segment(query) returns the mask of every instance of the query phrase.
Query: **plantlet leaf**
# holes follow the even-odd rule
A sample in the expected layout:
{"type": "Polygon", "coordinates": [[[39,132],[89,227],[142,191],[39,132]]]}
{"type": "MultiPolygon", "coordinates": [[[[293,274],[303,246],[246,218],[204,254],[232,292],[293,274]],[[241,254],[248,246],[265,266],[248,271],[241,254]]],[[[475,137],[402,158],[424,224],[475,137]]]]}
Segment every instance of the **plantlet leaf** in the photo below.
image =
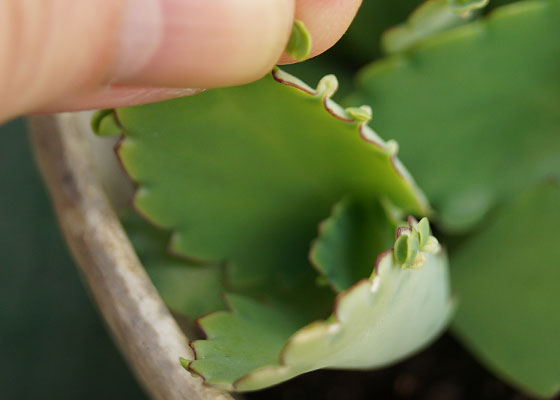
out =
{"type": "Polygon", "coordinates": [[[420,247],[424,247],[429,241],[430,235],[431,237],[431,232],[428,219],[426,218],[422,218],[420,222],[417,225],[420,241],[420,247]]]}
{"type": "Polygon", "coordinates": [[[296,20],[294,23],[289,41],[285,50],[286,53],[297,61],[301,61],[306,59],[310,54],[312,46],[312,41],[311,36],[307,29],[302,21],[296,20]]]}
{"type": "Polygon", "coordinates": [[[560,63],[560,40],[553,39],[560,37],[560,0],[537,0],[517,2],[497,9],[487,18],[432,37],[418,44],[406,54],[395,56],[369,66],[362,72],[359,81],[360,93],[351,100],[369,103],[374,111],[376,128],[391,133],[402,146],[401,155],[439,212],[442,223],[447,230],[465,231],[481,220],[490,209],[549,175],[560,176],[560,111],[560,75],[557,67],[560,63]]]}
{"type": "Polygon", "coordinates": [[[402,236],[399,236],[395,244],[395,248],[394,249],[396,261],[401,264],[405,263],[408,257],[408,242],[409,236],[405,235],[400,235],[402,236]]]}
{"type": "Polygon", "coordinates": [[[372,278],[362,280],[338,295],[333,315],[327,321],[316,321],[296,331],[291,330],[298,325],[279,310],[243,299],[232,305],[232,312],[221,312],[202,318],[199,322],[209,339],[193,342],[192,346],[196,354],[196,360],[187,365],[191,372],[201,375],[208,383],[227,390],[242,391],[257,390],[283,381],[303,373],[321,368],[348,368],[357,369],[383,366],[407,356],[426,344],[442,331],[453,307],[450,301],[445,255],[439,250],[436,254],[422,252],[423,262],[417,269],[404,269],[396,261],[391,250],[380,254],[372,278]]]}
{"type": "Polygon", "coordinates": [[[516,199],[498,211],[498,215],[479,232],[452,254],[452,283],[459,298],[459,309],[452,328],[455,334],[494,372],[514,385],[534,396],[550,398],[560,391],[560,347],[558,343],[560,335],[560,270],[559,266],[560,254],[558,227],[560,223],[560,186],[555,182],[541,185],[516,199]]]}
{"type": "Polygon", "coordinates": [[[198,260],[228,263],[227,280],[235,291],[261,287],[268,294],[273,289],[289,293],[302,282],[315,281],[306,256],[318,223],[328,215],[332,204],[349,194],[359,194],[365,198],[383,198],[404,211],[424,215],[429,212],[425,199],[396,157],[397,143],[386,143],[367,127],[367,108],[346,111],[329,99],[338,87],[335,76],[326,76],[315,91],[283,71],[275,70],[272,74],[255,83],[241,87],[212,90],[199,95],[160,103],[116,110],[125,135],[117,152],[126,170],[139,185],[134,201],[135,208],[154,223],[174,232],[169,247],[172,252],[198,260]]]}

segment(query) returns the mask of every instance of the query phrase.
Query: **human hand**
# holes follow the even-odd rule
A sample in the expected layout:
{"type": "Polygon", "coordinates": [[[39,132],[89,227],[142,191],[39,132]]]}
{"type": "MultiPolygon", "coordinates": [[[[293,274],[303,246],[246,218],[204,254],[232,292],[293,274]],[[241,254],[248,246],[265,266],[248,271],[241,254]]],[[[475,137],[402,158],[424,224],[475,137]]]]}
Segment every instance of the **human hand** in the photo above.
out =
{"type": "Polygon", "coordinates": [[[282,53],[289,38],[294,18],[302,20],[310,32],[313,40],[312,56],[319,54],[334,44],[346,30],[360,5],[360,0],[43,0],[1,0],[0,8],[0,121],[26,113],[115,107],[143,103],[196,93],[196,88],[208,88],[241,84],[259,79],[277,63],[288,63],[291,59],[282,53]]]}

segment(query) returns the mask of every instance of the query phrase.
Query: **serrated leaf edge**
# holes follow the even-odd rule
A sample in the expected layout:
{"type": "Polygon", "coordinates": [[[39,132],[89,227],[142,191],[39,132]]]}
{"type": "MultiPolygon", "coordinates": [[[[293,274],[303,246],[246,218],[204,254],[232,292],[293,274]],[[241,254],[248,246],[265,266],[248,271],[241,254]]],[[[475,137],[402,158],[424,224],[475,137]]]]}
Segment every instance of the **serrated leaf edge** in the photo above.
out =
{"type": "MultiPolygon", "coordinates": [[[[357,123],[360,137],[389,158],[392,166],[398,175],[412,190],[421,214],[429,216],[433,214],[426,197],[415,182],[412,176],[397,157],[398,145],[395,141],[390,140],[386,142],[372,129],[367,125],[372,117],[371,108],[367,106],[357,107],[350,107],[345,109],[331,99],[338,89],[338,79],[333,75],[327,75],[320,80],[315,90],[296,77],[283,71],[276,66],[271,73],[274,80],[280,84],[292,87],[312,97],[322,99],[322,105],[329,114],[341,121],[351,123],[357,123]]],[[[135,179],[129,174],[120,155],[120,148],[127,136],[127,130],[119,120],[117,111],[113,110],[115,120],[122,128],[123,132],[120,139],[116,144],[114,150],[122,169],[136,185],[135,190],[130,201],[131,208],[144,219],[157,228],[166,231],[172,231],[167,248],[167,253],[191,263],[199,265],[222,263],[224,267],[225,279],[228,280],[228,260],[209,260],[196,257],[176,251],[175,246],[177,232],[176,229],[167,227],[157,222],[136,206],[136,199],[143,189],[142,185],[137,183],[135,179]]]]}
{"type": "Polygon", "coordinates": [[[293,87],[313,97],[321,98],[323,106],[327,112],[337,119],[344,122],[357,123],[360,137],[366,142],[372,145],[389,158],[395,171],[412,189],[415,198],[420,209],[421,214],[428,216],[433,214],[426,196],[419,188],[411,174],[402,163],[397,156],[399,147],[397,142],[393,140],[385,141],[368,125],[372,118],[372,111],[370,107],[366,105],[359,107],[353,107],[343,108],[331,99],[338,89],[338,81],[334,75],[326,75],[319,82],[316,89],[313,89],[297,78],[287,73],[276,67],[272,72],[273,78],[278,82],[285,85],[293,87]]]}

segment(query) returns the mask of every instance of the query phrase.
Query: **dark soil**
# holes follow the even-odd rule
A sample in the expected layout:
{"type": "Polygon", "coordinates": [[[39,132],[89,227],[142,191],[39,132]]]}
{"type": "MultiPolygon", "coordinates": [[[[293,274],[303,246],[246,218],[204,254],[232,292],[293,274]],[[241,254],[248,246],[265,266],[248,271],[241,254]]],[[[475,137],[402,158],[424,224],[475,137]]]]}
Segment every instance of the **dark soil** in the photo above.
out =
{"type": "Polygon", "coordinates": [[[440,400],[523,400],[530,399],[509,386],[486,370],[450,335],[446,334],[430,347],[417,355],[392,367],[374,371],[345,371],[323,370],[309,373],[272,388],[248,394],[244,397],[249,400],[375,400],[397,399],[440,400]]]}

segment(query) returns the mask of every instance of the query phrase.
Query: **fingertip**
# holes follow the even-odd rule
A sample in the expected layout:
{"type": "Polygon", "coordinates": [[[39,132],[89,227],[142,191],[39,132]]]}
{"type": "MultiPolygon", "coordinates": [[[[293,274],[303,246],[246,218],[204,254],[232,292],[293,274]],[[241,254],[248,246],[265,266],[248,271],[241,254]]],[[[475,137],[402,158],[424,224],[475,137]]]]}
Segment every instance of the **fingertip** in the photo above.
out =
{"type": "Polygon", "coordinates": [[[78,111],[124,107],[134,106],[194,95],[201,93],[205,89],[193,88],[169,88],[147,87],[135,87],[115,85],[111,85],[93,93],[84,95],[70,96],[60,99],[38,109],[35,113],[53,113],[65,111],[78,111]]]}
{"type": "Polygon", "coordinates": [[[293,0],[214,0],[210,2],[195,0],[182,1],[170,0],[163,0],[161,10],[163,22],[162,38],[159,46],[145,66],[130,75],[120,79],[119,82],[136,85],[214,87],[243,84],[260,78],[272,69],[286,45],[291,31],[295,6],[293,0]]]}

